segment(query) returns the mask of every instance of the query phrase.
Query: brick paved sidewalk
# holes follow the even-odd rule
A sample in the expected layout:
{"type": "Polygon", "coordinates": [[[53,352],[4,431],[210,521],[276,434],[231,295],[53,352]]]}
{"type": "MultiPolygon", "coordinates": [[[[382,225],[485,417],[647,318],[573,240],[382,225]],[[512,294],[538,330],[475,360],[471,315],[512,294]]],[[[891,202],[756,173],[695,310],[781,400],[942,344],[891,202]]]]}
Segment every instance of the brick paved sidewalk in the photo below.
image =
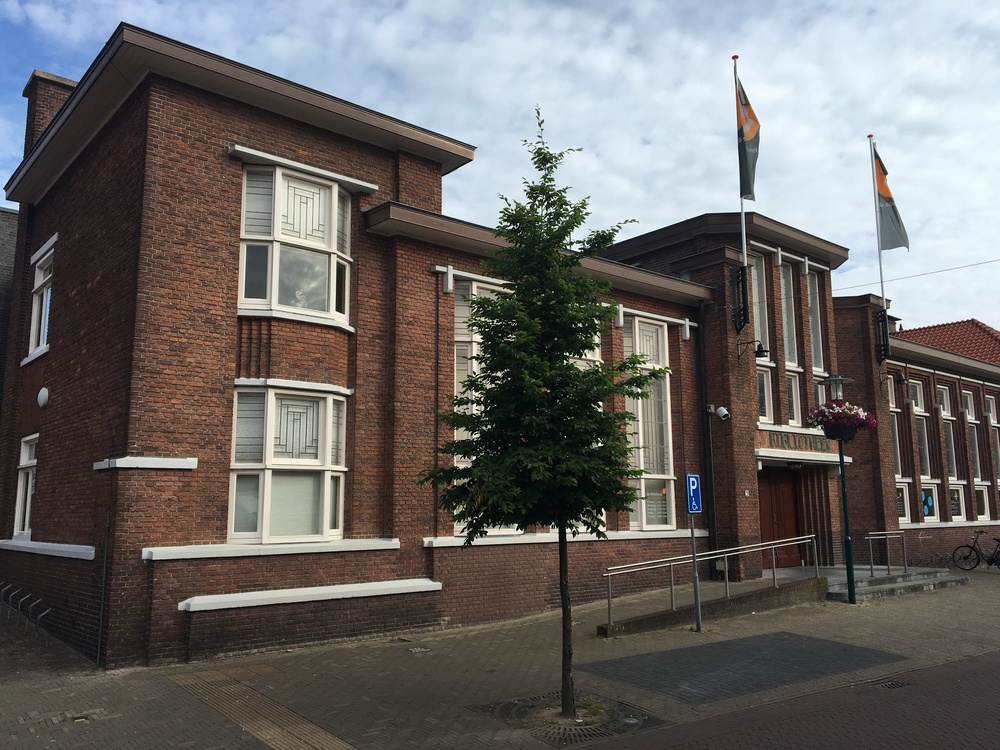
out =
{"type": "MultiPolygon", "coordinates": [[[[45,747],[100,748],[349,748],[546,748],[517,717],[518,700],[553,692],[559,687],[559,613],[551,612],[518,621],[155,668],[99,672],[62,644],[42,645],[39,660],[10,655],[10,628],[0,623],[0,747],[16,750],[45,747]],[[500,707],[513,721],[500,720],[489,708],[500,707]]],[[[579,690],[634,707],[637,715],[653,717],[660,726],[679,725],[1000,649],[995,613],[1000,594],[1000,574],[974,571],[970,586],[852,605],[821,603],[706,623],[701,634],[685,628],[607,640],[596,638],[596,625],[607,617],[603,601],[575,608],[576,681],[579,690]]],[[[616,613],[665,606],[628,600],[616,603],[616,613]]]]}

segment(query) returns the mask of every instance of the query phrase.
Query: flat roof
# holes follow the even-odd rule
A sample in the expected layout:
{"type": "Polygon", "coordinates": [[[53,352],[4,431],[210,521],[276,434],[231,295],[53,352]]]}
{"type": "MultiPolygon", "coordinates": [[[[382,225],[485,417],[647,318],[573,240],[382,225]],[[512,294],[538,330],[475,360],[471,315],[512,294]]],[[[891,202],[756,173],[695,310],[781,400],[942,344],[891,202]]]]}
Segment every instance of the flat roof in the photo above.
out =
{"type": "Polygon", "coordinates": [[[418,155],[441,164],[444,175],[473,160],[475,148],[470,145],[148,31],[123,23],[118,27],[53,120],[5,185],[8,200],[36,203],[146,77],[155,74],[377,146],[418,155]]]}

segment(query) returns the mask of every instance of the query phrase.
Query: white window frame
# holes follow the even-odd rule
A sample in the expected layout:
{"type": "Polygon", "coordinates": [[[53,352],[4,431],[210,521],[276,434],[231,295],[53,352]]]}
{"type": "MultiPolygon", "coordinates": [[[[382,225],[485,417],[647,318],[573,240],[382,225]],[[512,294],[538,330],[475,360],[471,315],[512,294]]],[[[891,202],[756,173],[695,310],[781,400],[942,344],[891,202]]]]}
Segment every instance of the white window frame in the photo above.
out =
{"type": "Polygon", "coordinates": [[[51,298],[52,292],[54,247],[59,235],[55,234],[37,251],[33,254],[30,260],[33,270],[32,312],[28,353],[29,357],[37,356],[49,350],[49,327],[51,311],[51,298]]]}
{"type": "Polygon", "coordinates": [[[812,367],[814,371],[825,370],[824,345],[822,330],[822,301],[820,295],[821,286],[818,272],[810,270],[807,274],[807,283],[809,299],[808,305],[810,320],[812,367]]]}
{"type": "Polygon", "coordinates": [[[938,488],[937,484],[931,483],[923,483],[921,487],[921,506],[920,511],[923,522],[928,523],[936,523],[940,521],[940,511],[938,497],[938,488]],[[931,495],[933,512],[928,514],[925,509],[925,502],[927,494],[931,495]]]}
{"type": "Polygon", "coordinates": [[[788,409],[788,424],[792,426],[801,426],[803,422],[800,392],[799,385],[799,377],[797,373],[786,372],[786,387],[788,391],[787,407],[788,409]]]}
{"type": "Polygon", "coordinates": [[[896,484],[897,494],[897,513],[901,508],[903,512],[898,515],[900,523],[910,523],[909,488],[907,484],[896,484]],[[899,491],[902,491],[902,503],[900,503],[899,491]]]}
{"type": "Polygon", "coordinates": [[[351,267],[352,263],[350,243],[351,194],[337,183],[279,166],[246,165],[243,175],[243,205],[241,215],[241,243],[239,277],[239,309],[241,314],[260,314],[269,312],[285,317],[325,323],[346,325],[350,314],[351,267]],[[320,254],[327,256],[326,310],[308,307],[308,296],[299,289],[295,294],[304,302],[293,304],[280,301],[282,252],[320,254]],[[288,187],[291,180],[317,188],[317,194],[325,197],[327,205],[317,204],[316,214],[325,226],[325,231],[313,238],[290,234],[282,230],[282,218],[288,207],[288,187]],[[271,175],[270,232],[248,232],[248,182],[250,174],[271,175]],[[247,266],[250,248],[259,248],[266,253],[266,278],[262,295],[247,296],[247,266]]]}
{"type": "Polygon", "coordinates": [[[758,403],[758,423],[774,424],[774,410],[771,369],[768,367],[757,367],[758,403]],[[760,406],[765,407],[762,413],[760,406]]]}
{"type": "Polygon", "coordinates": [[[233,436],[229,512],[228,540],[232,543],[278,544],[295,542],[336,540],[343,538],[344,489],[347,470],[345,463],[346,415],[346,399],[334,394],[303,389],[240,387],[235,390],[233,409],[233,436]],[[320,486],[320,532],[315,534],[275,535],[270,534],[273,475],[282,472],[308,472],[318,474],[320,486]],[[314,400],[319,404],[317,459],[274,457],[277,402],[283,397],[314,400]],[[263,461],[237,461],[238,398],[245,393],[264,394],[263,461]],[[235,531],[238,476],[258,476],[257,493],[256,531],[235,531]],[[340,418],[334,422],[335,409],[340,418]]]}
{"type": "MultiPolygon", "coordinates": [[[[643,470],[643,476],[632,481],[638,496],[637,506],[630,511],[630,526],[632,530],[645,531],[676,529],[675,485],[671,415],[670,378],[669,373],[653,387],[663,387],[663,424],[657,423],[657,428],[663,431],[665,442],[662,464],[664,469],[662,473],[648,471],[647,454],[650,450],[646,440],[644,418],[652,407],[652,399],[628,399],[626,408],[630,409],[637,419],[634,423],[632,461],[633,468],[643,470]],[[658,490],[665,505],[665,522],[658,523],[649,519],[650,508],[646,499],[654,496],[658,490]]],[[[642,354],[640,342],[641,331],[655,332],[658,338],[659,358],[650,357],[640,368],[644,370],[669,366],[668,339],[668,326],[664,323],[630,314],[623,317],[623,334],[626,356],[634,352],[642,354]],[[628,340],[633,342],[629,352],[628,340]]]]}
{"type": "Polygon", "coordinates": [[[978,427],[979,423],[977,411],[975,407],[975,401],[973,391],[963,390],[962,395],[963,410],[967,423],[967,445],[972,471],[972,479],[980,483],[983,479],[982,464],[978,440],[978,427]]]}
{"type": "Polygon", "coordinates": [[[938,405],[942,416],[943,436],[945,445],[946,469],[947,476],[952,480],[959,480],[957,448],[955,438],[955,425],[956,419],[951,405],[950,390],[947,386],[937,386],[936,390],[938,405]]]}
{"type": "Polygon", "coordinates": [[[974,488],[974,496],[973,500],[974,504],[973,510],[978,521],[986,521],[991,520],[989,501],[989,489],[987,485],[976,485],[974,488]],[[983,512],[979,513],[979,502],[981,496],[983,503],[983,512]]]}
{"type": "Polygon", "coordinates": [[[782,342],[784,350],[785,361],[787,365],[797,366],[799,362],[797,344],[796,316],[797,308],[795,304],[795,269],[788,261],[783,261],[780,267],[781,313],[783,328],[783,335],[782,342]]]}
{"type": "Polygon", "coordinates": [[[952,522],[961,522],[966,520],[964,490],[961,484],[954,484],[949,486],[949,510],[952,522]],[[955,506],[956,497],[958,510],[955,510],[955,506]]]}
{"type": "Polygon", "coordinates": [[[31,514],[37,474],[37,454],[38,432],[21,439],[18,469],[18,481],[15,508],[14,528],[12,538],[24,541],[31,540],[31,514]]]}
{"type": "MultiPolygon", "coordinates": [[[[767,309],[767,277],[764,255],[756,255],[754,259],[752,273],[753,313],[754,335],[766,351],[770,349],[769,343],[767,309]]],[[[768,359],[769,355],[761,359],[768,359]]]]}
{"type": "MultiPolygon", "coordinates": [[[[478,356],[481,338],[467,327],[467,321],[471,311],[468,306],[472,299],[487,295],[494,296],[505,292],[500,281],[486,281],[470,277],[456,279],[453,288],[455,307],[455,338],[454,353],[455,375],[455,395],[462,395],[464,381],[476,373],[477,369],[475,357],[478,356]],[[463,325],[459,324],[459,307],[468,308],[463,325]],[[464,362],[460,361],[458,350],[464,346],[466,352],[464,362]]],[[[489,529],[490,535],[520,535],[525,532],[514,526],[496,526],[489,529]]],[[[456,521],[454,525],[454,535],[458,536],[463,535],[464,523],[456,521]]],[[[455,466],[469,466],[469,459],[455,457],[455,466]]],[[[464,439],[465,435],[456,430],[455,435],[456,439],[464,439]]]]}

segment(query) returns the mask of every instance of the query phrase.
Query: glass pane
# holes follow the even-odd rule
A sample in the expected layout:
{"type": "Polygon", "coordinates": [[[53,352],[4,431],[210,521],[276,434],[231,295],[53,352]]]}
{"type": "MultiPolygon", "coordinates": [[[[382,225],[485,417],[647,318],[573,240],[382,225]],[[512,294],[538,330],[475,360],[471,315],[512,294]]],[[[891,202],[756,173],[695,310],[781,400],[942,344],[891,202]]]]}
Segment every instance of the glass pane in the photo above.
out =
{"type": "Polygon", "coordinates": [[[666,480],[657,480],[645,479],[645,525],[667,525],[669,521],[669,494],[666,480]]]}
{"type": "Polygon", "coordinates": [[[983,518],[988,516],[987,509],[987,493],[985,489],[981,488],[977,488],[975,491],[976,503],[976,513],[978,518],[983,518]]]}
{"type": "Polygon", "coordinates": [[[962,497],[961,491],[958,487],[949,489],[950,509],[952,520],[964,520],[962,497]]]}
{"type": "Polygon", "coordinates": [[[260,475],[236,475],[234,515],[234,523],[233,532],[238,533],[253,533],[259,530],[258,522],[259,518],[260,475]]]}
{"type": "Polygon", "coordinates": [[[466,281],[462,281],[454,283],[455,308],[455,332],[456,338],[465,338],[469,337],[468,322],[471,313],[470,299],[472,294],[471,283],[466,281]]]}
{"type": "Polygon", "coordinates": [[[947,464],[948,468],[948,477],[955,479],[958,477],[957,470],[953,423],[947,420],[944,424],[944,432],[947,464]]]}
{"type": "Polygon", "coordinates": [[[278,274],[278,304],[286,306],[325,312],[329,312],[330,270],[330,256],[326,253],[285,246],[281,246],[278,274]]]}
{"type": "Polygon", "coordinates": [[[634,317],[630,316],[624,316],[623,330],[624,356],[631,356],[635,354],[634,333],[634,317]]]}
{"type": "Polygon", "coordinates": [[[337,246],[337,251],[346,256],[350,255],[349,239],[350,223],[350,213],[351,199],[350,194],[340,189],[338,196],[337,246]]]}
{"type": "Polygon", "coordinates": [[[284,202],[281,223],[281,232],[283,236],[290,237],[329,246],[329,228],[331,191],[329,187],[289,177],[283,179],[284,202]]]}
{"type": "Polygon", "coordinates": [[[264,457],[265,393],[240,392],[236,394],[237,401],[236,426],[234,440],[234,449],[235,461],[241,463],[263,463],[264,457]]]}
{"type": "Polygon", "coordinates": [[[798,380],[797,376],[786,376],[787,398],[787,402],[788,418],[789,422],[799,422],[800,418],[798,412],[798,380]]]}
{"type": "Polygon", "coordinates": [[[666,383],[663,379],[649,384],[648,391],[649,397],[639,403],[642,414],[643,468],[648,474],[668,474],[668,453],[666,383]]]}
{"type": "Polygon", "coordinates": [[[263,236],[271,236],[272,232],[273,202],[273,171],[247,171],[246,176],[244,216],[244,231],[246,235],[263,236]]]}
{"type": "Polygon", "coordinates": [[[898,422],[897,417],[894,413],[891,417],[891,430],[893,445],[893,455],[895,476],[902,477],[900,449],[898,430],[898,422]]]}
{"type": "Polygon", "coordinates": [[[899,518],[908,518],[908,511],[906,497],[906,490],[902,487],[896,487],[897,497],[897,513],[899,518]]]}
{"type": "Polygon", "coordinates": [[[343,432],[343,418],[344,402],[335,399],[331,401],[331,464],[336,466],[344,464],[342,436],[343,432]]]}
{"type": "Polygon", "coordinates": [[[809,294],[809,305],[812,363],[813,368],[824,369],[821,317],[821,303],[819,291],[819,277],[817,272],[809,272],[808,276],[809,294]]]}
{"type": "Polygon", "coordinates": [[[346,314],[347,310],[347,281],[348,269],[347,265],[341,262],[337,262],[336,267],[335,300],[335,311],[342,314],[346,314]]]}
{"type": "Polygon", "coordinates": [[[978,442],[978,433],[976,424],[970,424],[968,428],[968,446],[972,463],[973,473],[973,479],[982,479],[980,458],[978,442]]]}
{"type": "Polygon", "coordinates": [[[937,394],[938,402],[942,410],[945,415],[951,415],[950,397],[948,389],[945,387],[937,387],[937,394]]]}
{"type": "Polygon", "coordinates": [[[935,499],[933,491],[931,488],[922,488],[922,513],[925,518],[937,518],[937,511],[935,499]]]}
{"type": "Polygon", "coordinates": [[[331,476],[331,489],[330,518],[329,529],[338,531],[341,527],[341,515],[340,508],[341,504],[340,500],[341,496],[341,477],[337,475],[331,476]]]}
{"type": "Polygon", "coordinates": [[[769,348],[768,341],[768,333],[766,307],[766,285],[764,256],[758,256],[754,261],[752,276],[753,292],[753,321],[755,338],[760,341],[765,349],[769,348]]]}
{"type": "Polygon", "coordinates": [[[785,262],[781,267],[781,280],[783,336],[783,341],[785,352],[785,361],[791,363],[798,363],[795,320],[794,281],[794,268],[785,262]]]}
{"type": "Polygon", "coordinates": [[[246,245],[244,253],[244,279],[243,298],[248,299],[267,299],[269,291],[269,260],[270,248],[266,245],[246,245]]]}
{"type": "Polygon", "coordinates": [[[663,354],[662,341],[662,329],[660,326],[640,323],[638,327],[639,341],[639,354],[645,356],[649,364],[656,366],[665,364],[665,358],[663,354]]]}
{"type": "Polygon", "coordinates": [[[274,536],[293,536],[316,535],[322,532],[322,510],[321,481],[323,476],[322,472],[273,472],[271,480],[270,515],[269,535],[274,536]]]}
{"type": "Polygon", "coordinates": [[[762,371],[757,371],[758,395],[758,416],[761,418],[767,418],[769,415],[768,405],[767,382],[768,374],[762,371]]]}
{"type": "Polygon", "coordinates": [[[926,477],[930,477],[930,467],[927,428],[927,419],[919,416],[916,421],[919,461],[919,467],[920,475],[926,477]]]}
{"type": "Polygon", "coordinates": [[[319,399],[284,396],[277,396],[275,402],[275,417],[273,455],[275,459],[308,459],[319,460],[319,431],[321,404],[319,399]]]}

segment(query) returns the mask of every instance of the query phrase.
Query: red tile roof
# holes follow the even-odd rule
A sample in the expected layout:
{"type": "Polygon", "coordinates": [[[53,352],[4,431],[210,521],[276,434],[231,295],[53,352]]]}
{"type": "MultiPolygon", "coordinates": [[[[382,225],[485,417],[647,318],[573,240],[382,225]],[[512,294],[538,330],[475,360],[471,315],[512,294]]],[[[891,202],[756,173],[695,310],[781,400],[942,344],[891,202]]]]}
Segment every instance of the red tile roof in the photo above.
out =
{"type": "Polygon", "coordinates": [[[896,337],[922,344],[992,364],[1000,366],[1000,331],[974,319],[948,323],[898,331],[892,335],[896,337]]]}

